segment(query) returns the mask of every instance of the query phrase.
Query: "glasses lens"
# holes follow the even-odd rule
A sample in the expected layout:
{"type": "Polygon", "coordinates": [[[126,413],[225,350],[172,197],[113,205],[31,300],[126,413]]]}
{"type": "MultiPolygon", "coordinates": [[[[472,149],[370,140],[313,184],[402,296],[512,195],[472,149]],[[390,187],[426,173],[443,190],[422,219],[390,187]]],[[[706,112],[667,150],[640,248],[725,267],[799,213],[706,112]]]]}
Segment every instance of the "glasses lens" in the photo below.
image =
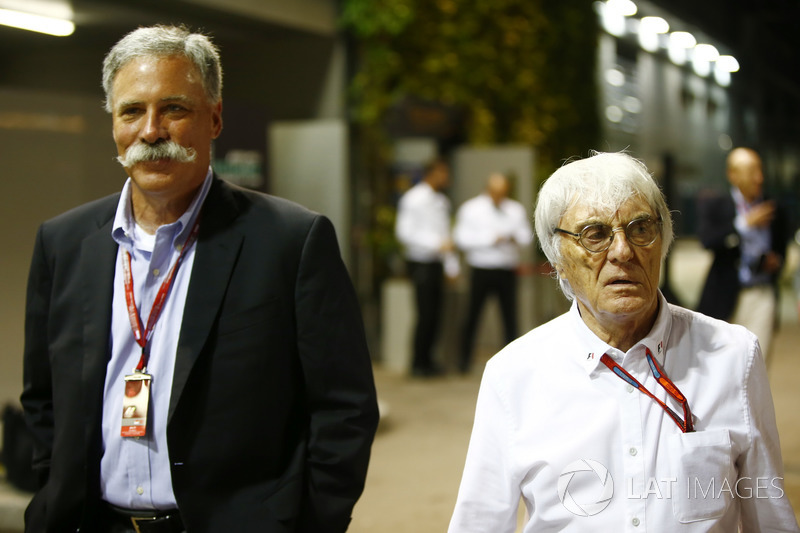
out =
{"type": "Polygon", "coordinates": [[[628,224],[625,231],[627,239],[632,243],[638,246],[646,246],[654,242],[658,234],[658,228],[656,223],[651,219],[638,219],[640,220],[635,220],[628,224]]]}
{"type": "Polygon", "coordinates": [[[610,237],[612,233],[611,227],[601,224],[594,224],[586,227],[582,230],[580,240],[581,244],[589,251],[600,251],[606,248],[610,242],[610,237]]]}

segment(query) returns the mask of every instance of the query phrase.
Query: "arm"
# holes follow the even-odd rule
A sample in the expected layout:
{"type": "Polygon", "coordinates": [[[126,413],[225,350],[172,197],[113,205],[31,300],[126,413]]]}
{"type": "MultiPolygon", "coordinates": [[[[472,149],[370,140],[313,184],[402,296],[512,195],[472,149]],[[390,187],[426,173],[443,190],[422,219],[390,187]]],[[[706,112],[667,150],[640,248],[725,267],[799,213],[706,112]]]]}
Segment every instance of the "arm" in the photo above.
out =
{"type": "Polygon", "coordinates": [[[512,440],[508,407],[500,392],[495,386],[488,366],[480,387],[472,433],[455,509],[449,527],[449,533],[512,533],[516,527],[516,517],[521,494],[520,481],[513,473],[511,448],[512,440]]]}
{"type": "Polygon", "coordinates": [[[33,433],[36,444],[33,460],[33,467],[38,477],[40,486],[44,485],[49,476],[50,459],[52,451],[54,430],[51,376],[47,340],[49,305],[52,280],[45,256],[41,227],[36,238],[28,280],[26,306],[24,359],[23,364],[23,390],[21,398],[27,424],[33,433]]]}
{"type": "MultiPolygon", "coordinates": [[[[26,422],[34,437],[34,451],[32,464],[40,489],[46,484],[49,477],[54,437],[54,421],[52,388],[47,339],[48,319],[52,281],[50,269],[45,258],[42,230],[40,226],[36,239],[29,273],[26,302],[25,329],[25,341],[23,367],[23,391],[21,397],[26,422]]],[[[40,531],[45,529],[44,521],[46,517],[44,491],[39,490],[34,496],[25,513],[26,531],[40,531]]]]}
{"type": "Polygon", "coordinates": [[[743,397],[745,412],[749,422],[750,445],[737,460],[739,479],[736,492],[741,498],[742,513],[741,522],[743,531],[797,532],[798,528],[793,511],[783,487],[783,466],[773,404],[766,373],[766,369],[758,344],[753,342],[750,363],[746,376],[743,397]]]}
{"type": "Polygon", "coordinates": [[[308,449],[306,463],[306,487],[297,531],[320,533],[345,532],[350,519],[352,509],[363,489],[371,446],[378,420],[377,405],[370,358],[368,352],[358,303],[348,274],[341,260],[333,227],[326,217],[317,217],[308,233],[301,257],[295,296],[298,346],[306,387],[306,400],[310,416],[308,449]]]}
{"type": "Polygon", "coordinates": [[[514,239],[519,246],[523,247],[529,245],[533,240],[533,234],[531,224],[526,211],[523,206],[519,204],[519,210],[517,214],[518,219],[515,224],[514,239]]]}

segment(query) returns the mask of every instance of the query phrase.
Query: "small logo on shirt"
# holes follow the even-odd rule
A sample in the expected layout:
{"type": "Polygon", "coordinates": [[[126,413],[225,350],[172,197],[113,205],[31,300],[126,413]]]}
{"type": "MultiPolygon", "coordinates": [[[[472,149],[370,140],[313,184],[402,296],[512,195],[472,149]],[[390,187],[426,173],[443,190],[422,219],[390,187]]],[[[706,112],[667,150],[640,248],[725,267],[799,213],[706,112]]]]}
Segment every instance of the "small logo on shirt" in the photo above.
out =
{"type": "Polygon", "coordinates": [[[588,459],[581,459],[567,465],[561,473],[558,480],[558,496],[565,508],[573,514],[586,517],[598,514],[608,506],[613,496],[614,488],[613,480],[606,467],[596,461],[588,459]]]}

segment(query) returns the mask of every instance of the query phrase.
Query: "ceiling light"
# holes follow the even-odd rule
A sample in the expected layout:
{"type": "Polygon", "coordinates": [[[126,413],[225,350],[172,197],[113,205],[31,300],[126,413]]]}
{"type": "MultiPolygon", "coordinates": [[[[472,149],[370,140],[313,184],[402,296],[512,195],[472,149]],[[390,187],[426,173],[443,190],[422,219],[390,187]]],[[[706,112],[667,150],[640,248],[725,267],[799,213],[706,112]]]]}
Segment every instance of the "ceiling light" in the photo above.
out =
{"type": "Polygon", "coordinates": [[[38,32],[56,36],[67,36],[72,34],[75,30],[75,26],[73,22],[69,20],[6,9],[0,9],[0,24],[25,30],[38,32]]]}
{"type": "Polygon", "coordinates": [[[699,60],[710,62],[717,60],[719,56],[719,52],[713,45],[707,44],[699,44],[694,47],[693,56],[699,60]]]}
{"type": "Polygon", "coordinates": [[[611,8],[606,4],[598,4],[602,27],[608,33],[617,37],[621,37],[625,35],[626,31],[626,21],[625,16],[621,14],[617,11],[611,8]]]}
{"type": "Polygon", "coordinates": [[[697,42],[695,37],[691,33],[682,31],[677,31],[671,33],[669,38],[670,46],[673,46],[683,48],[691,48],[695,46],[697,42]]]}
{"type": "Polygon", "coordinates": [[[739,69],[739,64],[735,57],[728,55],[720,55],[717,59],[717,64],[718,68],[722,69],[728,72],[737,72],[739,69]]]}
{"type": "Polygon", "coordinates": [[[649,16],[641,18],[639,31],[644,32],[660,34],[667,33],[669,30],[669,25],[667,21],[661,17],[649,16]]]}

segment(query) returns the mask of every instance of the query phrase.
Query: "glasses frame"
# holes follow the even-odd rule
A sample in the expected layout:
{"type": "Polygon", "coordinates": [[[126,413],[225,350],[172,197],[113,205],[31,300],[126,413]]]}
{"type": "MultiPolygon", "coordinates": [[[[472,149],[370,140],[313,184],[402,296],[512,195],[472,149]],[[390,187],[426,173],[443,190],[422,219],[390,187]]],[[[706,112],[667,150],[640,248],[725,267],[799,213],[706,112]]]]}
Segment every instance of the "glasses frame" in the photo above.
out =
{"type": "Polygon", "coordinates": [[[661,235],[661,221],[660,217],[656,219],[646,216],[633,219],[624,226],[611,227],[605,224],[594,223],[586,225],[579,233],[569,231],[556,227],[553,232],[565,234],[574,237],[582,247],[591,253],[601,253],[607,251],[613,242],[614,237],[616,232],[621,231],[625,233],[626,239],[629,244],[639,247],[646,247],[652,245],[661,235]],[[651,221],[660,229],[651,241],[645,244],[638,244],[632,241],[628,233],[629,228],[634,224],[644,221],[651,221]],[[611,228],[611,233],[610,237],[602,248],[595,250],[589,248],[583,241],[584,234],[590,228],[597,226],[606,226],[611,228]]]}

